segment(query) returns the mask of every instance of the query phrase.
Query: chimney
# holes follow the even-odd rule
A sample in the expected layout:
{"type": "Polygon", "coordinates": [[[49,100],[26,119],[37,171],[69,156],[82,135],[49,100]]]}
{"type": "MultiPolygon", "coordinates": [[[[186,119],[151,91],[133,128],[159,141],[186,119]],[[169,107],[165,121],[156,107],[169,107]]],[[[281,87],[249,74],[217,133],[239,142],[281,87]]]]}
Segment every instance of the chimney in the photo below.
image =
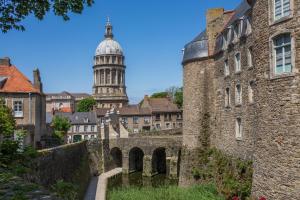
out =
{"type": "Polygon", "coordinates": [[[43,92],[43,86],[41,80],[39,69],[35,69],[33,72],[34,83],[33,83],[35,88],[38,89],[42,94],[43,92]]]}
{"type": "Polygon", "coordinates": [[[8,57],[3,57],[5,58],[0,58],[0,65],[9,66],[11,66],[10,58],[8,57]]]}
{"type": "Polygon", "coordinates": [[[216,8],[212,9],[209,9],[206,14],[206,29],[208,38],[209,48],[209,55],[212,55],[214,52],[216,40],[217,35],[222,31],[224,24],[224,8],[216,8]]]}

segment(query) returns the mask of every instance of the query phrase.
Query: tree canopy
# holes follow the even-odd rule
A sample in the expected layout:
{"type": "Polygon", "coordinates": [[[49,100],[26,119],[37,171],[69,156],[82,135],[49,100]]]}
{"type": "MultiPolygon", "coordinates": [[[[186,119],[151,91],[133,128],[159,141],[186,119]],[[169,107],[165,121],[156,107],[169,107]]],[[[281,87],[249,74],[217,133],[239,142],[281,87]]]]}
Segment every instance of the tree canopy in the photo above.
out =
{"type": "Polygon", "coordinates": [[[54,116],[54,118],[52,120],[52,126],[54,130],[54,135],[60,139],[60,140],[64,140],[65,144],[67,141],[67,133],[71,125],[68,118],[60,116],[54,116]]]}
{"type": "Polygon", "coordinates": [[[0,135],[5,136],[11,136],[14,132],[16,123],[14,117],[13,117],[11,109],[6,106],[3,99],[0,99],[0,135]]]}
{"type": "Polygon", "coordinates": [[[153,93],[151,96],[151,98],[164,98],[168,97],[171,98],[174,103],[180,108],[182,108],[183,102],[183,88],[181,87],[177,87],[173,86],[163,91],[165,92],[161,92],[153,93]]]}
{"type": "Polygon", "coordinates": [[[94,105],[96,105],[96,100],[94,98],[90,97],[88,98],[86,98],[78,102],[77,107],[77,112],[88,112],[92,110],[94,105]]]}
{"type": "Polygon", "coordinates": [[[156,92],[158,93],[153,93],[151,96],[151,98],[164,98],[168,97],[168,92],[156,92]]]}
{"type": "Polygon", "coordinates": [[[85,6],[90,6],[95,2],[92,0],[0,0],[0,30],[4,33],[12,29],[20,30],[24,31],[25,27],[21,23],[26,17],[32,14],[38,19],[42,20],[48,11],[52,10],[56,16],[61,16],[65,20],[69,20],[69,15],[71,12],[81,14],[85,6]]]}

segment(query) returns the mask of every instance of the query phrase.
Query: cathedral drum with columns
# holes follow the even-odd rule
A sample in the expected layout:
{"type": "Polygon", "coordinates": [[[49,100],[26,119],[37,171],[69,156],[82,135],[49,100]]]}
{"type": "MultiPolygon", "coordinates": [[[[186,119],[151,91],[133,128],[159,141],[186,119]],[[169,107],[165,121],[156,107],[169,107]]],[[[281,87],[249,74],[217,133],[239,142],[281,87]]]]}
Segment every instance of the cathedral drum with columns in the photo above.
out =
{"type": "Polygon", "coordinates": [[[114,40],[112,30],[112,25],[108,19],[105,29],[105,38],[98,46],[94,58],[94,64],[93,68],[94,72],[94,77],[93,96],[97,103],[97,108],[109,108],[113,107],[118,108],[128,104],[128,98],[126,93],[125,78],[125,68],[123,50],[118,42],[114,40]]]}

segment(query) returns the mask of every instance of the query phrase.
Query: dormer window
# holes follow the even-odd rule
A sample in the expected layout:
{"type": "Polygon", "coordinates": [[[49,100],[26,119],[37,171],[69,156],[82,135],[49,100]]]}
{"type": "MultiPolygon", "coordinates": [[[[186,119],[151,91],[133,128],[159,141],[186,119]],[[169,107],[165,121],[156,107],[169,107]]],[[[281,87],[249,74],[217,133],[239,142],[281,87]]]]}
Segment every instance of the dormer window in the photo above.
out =
{"type": "Polygon", "coordinates": [[[240,22],[238,21],[234,26],[234,38],[237,39],[241,36],[240,35],[241,31],[239,30],[241,30],[240,27],[240,22]]]}
{"type": "Polygon", "coordinates": [[[89,119],[88,118],[84,118],[84,123],[89,123],[89,119]]]}
{"type": "Polygon", "coordinates": [[[245,23],[244,21],[246,28],[246,34],[248,35],[252,33],[252,31],[251,18],[249,17],[247,17],[245,23]]]}

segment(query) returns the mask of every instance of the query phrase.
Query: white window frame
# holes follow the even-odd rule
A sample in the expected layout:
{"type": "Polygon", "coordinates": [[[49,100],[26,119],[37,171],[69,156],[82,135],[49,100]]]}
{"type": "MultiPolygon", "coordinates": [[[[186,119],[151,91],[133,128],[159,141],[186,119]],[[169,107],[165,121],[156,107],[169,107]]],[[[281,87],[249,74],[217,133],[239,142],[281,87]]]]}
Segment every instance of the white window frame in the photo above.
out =
{"type": "Polygon", "coordinates": [[[95,125],[91,125],[91,132],[95,132],[95,125]]]}
{"type": "Polygon", "coordinates": [[[249,47],[247,50],[247,63],[249,68],[253,67],[253,52],[252,47],[249,47]]]}
{"type": "Polygon", "coordinates": [[[291,16],[292,9],[291,4],[292,6],[292,2],[291,0],[287,0],[289,1],[289,11],[287,15],[284,15],[284,1],[286,0],[279,0],[280,2],[281,11],[280,12],[280,16],[278,17],[276,17],[276,1],[278,0],[272,0],[273,10],[273,20],[276,21],[277,21],[283,18],[291,16]]]}
{"type": "Polygon", "coordinates": [[[283,34],[279,34],[273,37],[272,37],[271,41],[272,47],[272,64],[273,72],[275,76],[281,76],[279,75],[289,74],[293,73],[294,60],[293,47],[293,38],[291,34],[292,33],[281,33],[283,34]],[[285,59],[285,47],[288,47],[286,46],[290,46],[291,58],[291,71],[287,72],[286,70],[285,59]],[[277,70],[277,56],[276,49],[279,49],[277,48],[282,48],[282,54],[283,71],[282,73],[278,73],[277,70]],[[286,36],[284,35],[289,35],[290,37],[290,43],[281,45],[276,47],[275,44],[276,39],[281,36],[282,37],[286,36]]]}
{"type": "Polygon", "coordinates": [[[248,99],[250,104],[254,103],[254,81],[250,81],[248,87],[248,99]]]}
{"type": "Polygon", "coordinates": [[[12,103],[12,107],[15,119],[16,118],[23,118],[24,116],[24,100],[22,99],[13,99],[12,103]],[[21,102],[21,111],[16,111],[15,108],[15,102],[21,102]]]}
{"type": "Polygon", "coordinates": [[[243,131],[242,120],[239,116],[237,119],[236,117],[235,126],[235,136],[237,140],[241,140],[242,139],[243,131]]]}
{"type": "Polygon", "coordinates": [[[133,116],[132,120],[133,118],[133,124],[139,124],[139,116],[133,116]]]}
{"type": "Polygon", "coordinates": [[[225,77],[229,76],[230,75],[229,62],[227,58],[224,62],[224,73],[225,77]]]}
{"type": "Polygon", "coordinates": [[[231,106],[230,99],[231,101],[230,94],[230,88],[228,87],[226,88],[225,89],[225,108],[229,108],[231,106]]]}
{"type": "Polygon", "coordinates": [[[155,126],[156,131],[157,130],[161,130],[161,124],[160,123],[156,123],[155,126]],[[159,125],[159,128],[156,127],[159,125]]]}
{"type": "Polygon", "coordinates": [[[234,56],[235,64],[235,71],[236,73],[241,72],[241,54],[242,53],[238,52],[237,53],[236,52],[234,56]],[[239,55],[239,62],[237,59],[237,55],[239,55]]]}
{"type": "Polygon", "coordinates": [[[235,104],[238,105],[242,105],[242,86],[239,82],[237,85],[236,83],[235,90],[235,104]],[[238,86],[240,88],[240,92],[239,93],[238,86]]]}

